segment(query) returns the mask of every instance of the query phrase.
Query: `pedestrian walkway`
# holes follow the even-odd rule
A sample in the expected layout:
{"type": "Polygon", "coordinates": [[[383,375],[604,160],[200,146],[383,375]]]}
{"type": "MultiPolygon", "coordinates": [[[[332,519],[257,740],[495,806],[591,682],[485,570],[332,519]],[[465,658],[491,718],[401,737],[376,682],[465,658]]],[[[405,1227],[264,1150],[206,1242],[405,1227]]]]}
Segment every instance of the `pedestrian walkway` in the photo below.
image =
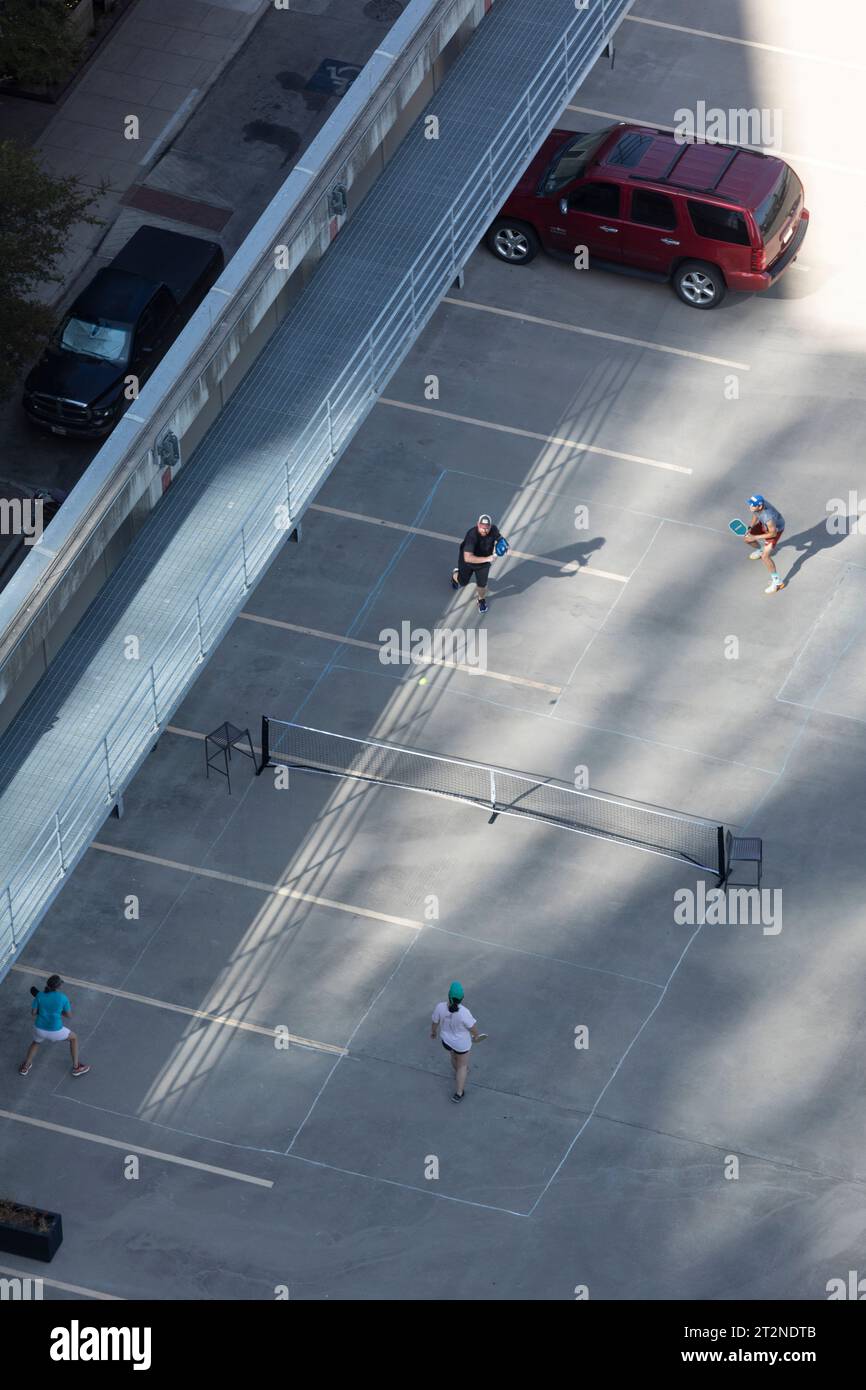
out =
{"type": "MultiPolygon", "coordinates": [[[[271,6],[270,0],[138,0],[116,27],[35,143],[43,168],[59,177],[75,176],[89,189],[108,185],[92,210],[104,222],[112,223],[126,195],[143,177],[271,6]],[[138,118],[137,139],[125,135],[128,116],[138,118]]],[[[80,224],[70,235],[68,249],[57,267],[64,281],[45,286],[45,301],[56,304],[105,234],[105,225],[80,224]]]]}

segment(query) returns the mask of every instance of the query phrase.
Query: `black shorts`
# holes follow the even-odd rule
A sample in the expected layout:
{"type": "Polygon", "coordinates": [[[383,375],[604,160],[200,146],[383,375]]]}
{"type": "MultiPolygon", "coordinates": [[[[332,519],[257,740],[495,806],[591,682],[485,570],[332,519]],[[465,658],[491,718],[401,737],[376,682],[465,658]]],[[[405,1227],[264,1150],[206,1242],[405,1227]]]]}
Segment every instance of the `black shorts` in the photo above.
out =
{"type": "Polygon", "coordinates": [[[461,553],[458,564],[458,583],[462,587],[474,580],[479,587],[486,589],[490,570],[490,564],[478,565],[469,565],[465,563],[461,553]]]}
{"type": "Polygon", "coordinates": [[[442,1046],[449,1052],[459,1056],[462,1055],[467,1055],[468,1049],[464,1051],[460,1051],[452,1048],[442,1040],[442,1046]]]}

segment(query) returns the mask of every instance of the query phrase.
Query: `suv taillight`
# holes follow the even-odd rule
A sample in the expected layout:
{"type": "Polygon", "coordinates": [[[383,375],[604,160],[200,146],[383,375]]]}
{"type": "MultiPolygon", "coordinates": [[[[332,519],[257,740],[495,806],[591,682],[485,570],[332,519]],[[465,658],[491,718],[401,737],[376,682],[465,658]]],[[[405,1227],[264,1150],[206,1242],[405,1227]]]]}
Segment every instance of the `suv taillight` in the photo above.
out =
{"type": "Polygon", "coordinates": [[[766,250],[763,245],[759,248],[752,248],[751,257],[751,267],[752,271],[761,272],[766,269],[766,250]]]}

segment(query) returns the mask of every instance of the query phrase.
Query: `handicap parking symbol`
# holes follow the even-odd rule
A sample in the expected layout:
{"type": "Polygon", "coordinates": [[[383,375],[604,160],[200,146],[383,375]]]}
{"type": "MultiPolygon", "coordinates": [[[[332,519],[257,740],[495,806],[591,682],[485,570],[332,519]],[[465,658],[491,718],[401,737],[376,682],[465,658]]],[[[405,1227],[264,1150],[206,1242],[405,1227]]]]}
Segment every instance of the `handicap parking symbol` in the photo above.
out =
{"type": "Polygon", "coordinates": [[[360,72],[362,67],[326,57],[306,85],[306,90],[325,91],[342,97],[360,72]]]}

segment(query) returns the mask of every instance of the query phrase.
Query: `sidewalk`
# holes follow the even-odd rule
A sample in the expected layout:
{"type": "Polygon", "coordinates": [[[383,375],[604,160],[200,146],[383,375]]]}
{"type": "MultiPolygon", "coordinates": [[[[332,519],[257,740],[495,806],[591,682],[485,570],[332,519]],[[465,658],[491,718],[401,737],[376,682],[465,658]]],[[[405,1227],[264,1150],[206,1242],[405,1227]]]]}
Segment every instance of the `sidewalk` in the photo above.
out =
{"type": "MultiPolygon", "coordinates": [[[[46,166],[62,174],[76,173],[92,188],[111,166],[112,188],[95,208],[105,225],[79,228],[60,267],[65,283],[46,286],[44,298],[56,308],[84,286],[96,269],[106,264],[143,222],[221,241],[227,262],[337,105],[353,72],[359,71],[383,39],[394,16],[390,9],[348,0],[294,0],[292,10],[276,10],[268,0],[226,0],[208,5],[194,0],[141,0],[123,17],[57,112],[34,133],[34,102],[2,98],[0,110],[4,135],[37,148],[46,166]],[[169,58],[167,41],[154,49],[157,36],[174,33],[176,46],[223,51],[222,60],[175,53],[181,65],[189,64],[187,86],[180,79],[181,67],[169,58]],[[124,115],[142,117],[139,142],[127,142],[117,132],[124,115]],[[232,25],[231,36],[180,27],[193,18],[213,29],[232,25]],[[126,72],[122,63],[148,68],[145,73],[126,72]],[[194,107],[181,108],[195,87],[194,107]],[[169,13],[170,22],[142,17],[169,13]],[[87,141],[90,153],[69,141],[87,141]],[[332,67],[336,81],[322,82],[332,67]]],[[[5,461],[3,470],[17,486],[72,489],[101,445],[33,431],[20,408],[20,392],[0,404],[0,453],[5,461]]]]}
{"type": "MultiPolygon", "coordinates": [[[[271,6],[270,0],[140,0],[117,25],[78,84],[72,90],[35,143],[44,169],[58,176],[76,175],[86,187],[96,188],[106,179],[108,190],[94,205],[93,212],[111,227],[131,189],[144,178],[168,140],[187,119],[271,6]],[[123,122],[130,114],[139,118],[138,140],[125,139],[123,122]]],[[[64,281],[47,285],[42,296],[49,305],[58,303],[106,234],[106,226],[79,225],[71,234],[67,252],[56,266],[64,281]]]]}

